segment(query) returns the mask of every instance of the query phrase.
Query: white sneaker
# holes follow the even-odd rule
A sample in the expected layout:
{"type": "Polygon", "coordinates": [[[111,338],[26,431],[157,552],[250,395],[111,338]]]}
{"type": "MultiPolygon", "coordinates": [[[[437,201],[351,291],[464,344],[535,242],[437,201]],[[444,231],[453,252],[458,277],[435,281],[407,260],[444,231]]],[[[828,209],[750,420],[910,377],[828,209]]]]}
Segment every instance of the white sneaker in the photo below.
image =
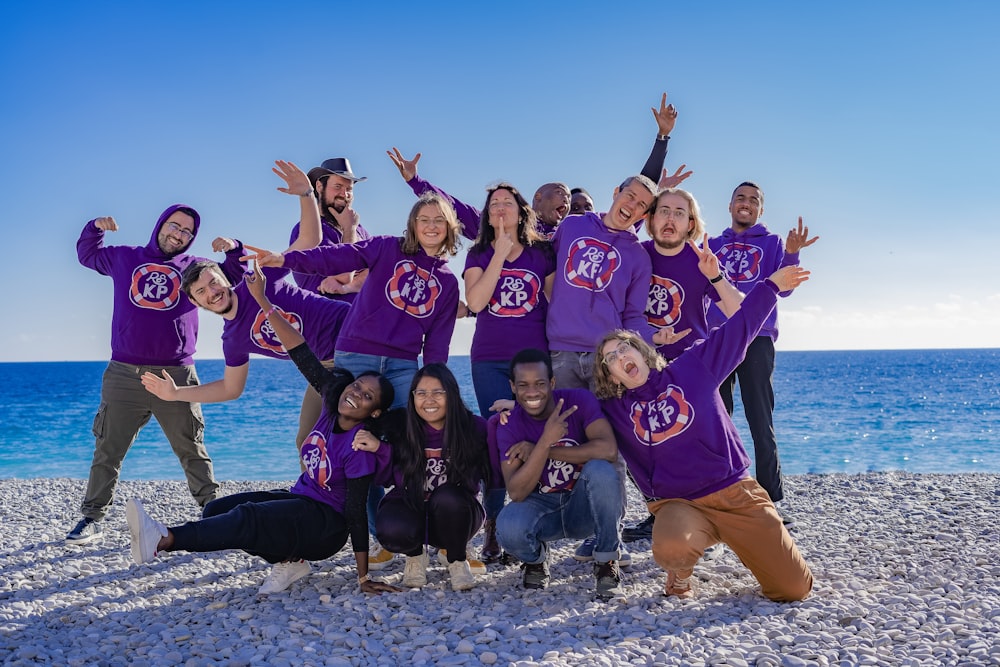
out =
{"type": "Polygon", "coordinates": [[[448,564],[448,568],[451,580],[452,590],[457,591],[471,590],[475,584],[468,560],[464,560],[452,562],[448,564]]]}
{"type": "Polygon", "coordinates": [[[703,553],[703,560],[708,561],[716,560],[718,558],[722,556],[725,550],[725,543],[719,542],[705,549],[703,553]]]}
{"type": "Polygon", "coordinates": [[[298,560],[278,563],[273,566],[270,573],[264,581],[258,592],[263,595],[277,593],[285,590],[294,582],[310,574],[311,570],[310,564],[304,560],[298,560]]]}
{"type": "Polygon", "coordinates": [[[369,570],[374,571],[382,570],[390,565],[394,558],[395,554],[383,548],[378,541],[374,541],[372,547],[369,552],[368,562],[369,570]]]}
{"type": "Polygon", "coordinates": [[[135,564],[142,564],[153,560],[157,554],[156,548],[160,538],[167,536],[168,532],[166,526],[160,522],[153,519],[147,514],[140,499],[134,498],[128,500],[126,504],[126,519],[128,524],[131,540],[131,553],[135,564]]]}
{"type": "Polygon", "coordinates": [[[406,556],[406,560],[403,573],[402,586],[409,588],[420,588],[426,585],[427,579],[428,556],[425,549],[419,556],[406,556]]]}
{"type": "MultiPolygon", "coordinates": [[[[469,566],[471,573],[477,575],[483,575],[487,573],[487,568],[484,562],[482,561],[471,558],[467,556],[466,562],[470,565],[469,566]]],[[[447,558],[447,553],[446,549],[438,549],[438,560],[441,565],[448,567],[450,564],[447,558]]]]}

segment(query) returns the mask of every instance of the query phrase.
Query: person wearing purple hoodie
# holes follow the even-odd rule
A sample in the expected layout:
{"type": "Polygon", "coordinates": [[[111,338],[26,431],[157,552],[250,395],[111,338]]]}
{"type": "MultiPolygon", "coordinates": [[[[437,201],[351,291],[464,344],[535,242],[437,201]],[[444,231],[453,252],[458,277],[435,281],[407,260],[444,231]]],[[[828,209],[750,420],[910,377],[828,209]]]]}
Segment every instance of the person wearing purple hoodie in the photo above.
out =
{"type": "MultiPolygon", "coordinates": [[[[752,182],[742,182],[733,192],[729,206],[732,223],[720,236],[709,239],[709,246],[716,255],[726,279],[744,293],[782,266],[798,264],[800,250],[816,242],[818,237],[808,238],[808,229],[799,217],[798,228],[790,231],[784,244],[780,235],[772,233],[760,219],[764,210],[764,196],[759,186],[752,182]]],[[[720,392],[729,414],[733,412],[733,392],[738,377],[745,414],[754,445],[756,477],[773,502],[779,505],[784,498],[781,470],[773,424],[774,396],[772,380],[775,363],[774,343],[778,336],[777,309],[774,309],[747,350],[746,357],[721,384],[720,392]]],[[[716,326],[725,320],[725,314],[712,304],[707,313],[709,326],[716,326]]],[[[786,525],[793,526],[793,521],[786,507],[781,508],[786,525]]]]}
{"type": "Polygon", "coordinates": [[[693,568],[709,546],[725,542],[760,582],[763,595],[775,601],[803,600],[812,588],[812,576],[767,493],[749,474],[749,459],[717,388],[734,370],[775,307],[778,293],[790,291],[808,279],[809,272],[793,265],[774,272],[750,290],[736,314],[669,363],[635,332],[619,329],[606,334],[595,348],[600,361],[595,370],[596,393],[616,435],[618,447],[654,518],[651,551],[657,563],[668,573],[664,594],[692,597],[693,568]]]}
{"type": "MultiPolygon", "coordinates": [[[[168,207],[157,220],[146,246],[104,246],[105,233],[119,230],[114,217],[100,217],[87,222],[77,242],[78,261],[84,266],[112,278],[114,285],[114,306],[111,327],[112,357],[102,379],[101,402],[92,426],[96,440],[92,464],[81,510],[83,517],[66,537],[66,544],[85,544],[103,537],[102,521],[111,504],[123,459],[140,430],[154,415],[183,467],[191,494],[201,507],[216,497],[219,487],[214,478],[212,462],[203,443],[204,423],[200,403],[165,402],[148,393],[140,382],[143,372],[166,373],[180,386],[199,384],[193,361],[198,328],[197,308],[180,289],[181,275],[187,266],[202,259],[185,253],[199,232],[200,216],[194,209],[181,203],[168,207]]],[[[242,274],[241,246],[219,237],[213,243],[213,250],[227,252],[223,270],[233,279],[242,274]]]]}

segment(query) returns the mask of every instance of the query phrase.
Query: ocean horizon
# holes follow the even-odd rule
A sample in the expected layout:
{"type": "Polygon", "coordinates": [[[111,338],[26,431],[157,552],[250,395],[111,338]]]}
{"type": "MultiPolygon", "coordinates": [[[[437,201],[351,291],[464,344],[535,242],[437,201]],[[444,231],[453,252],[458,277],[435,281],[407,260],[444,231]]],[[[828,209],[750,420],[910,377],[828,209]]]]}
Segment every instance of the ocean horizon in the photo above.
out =
{"type": "MultiPolygon", "coordinates": [[[[778,352],[774,380],[776,400],[775,427],[784,474],[902,471],[922,473],[1000,472],[1000,348],[981,349],[778,352]]],[[[0,478],[87,478],[93,450],[92,422],[99,403],[101,378],[108,361],[0,362],[0,404],[5,405],[0,423],[0,478]]],[[[214,461],[216,478],[226,480],[292,480],[299,470],[293,443],[305,381],[292,363],[254,357],[244,395],[235,401],[203,405],[206,423],[206,446],[214,461]]],[[[150,423],[141,431],[122,467],[122,480],[183,479],[179,464],[156,423],[150,423]]],[[[468,356],[456,356],[449,361],[469,408],[476,410],[468,356]]],[[[223,360],[195,361],[202,383],[222,378],[223,360]]],[[[734,420],[752,457],[752,445],[737,394],[734,420]]]]}

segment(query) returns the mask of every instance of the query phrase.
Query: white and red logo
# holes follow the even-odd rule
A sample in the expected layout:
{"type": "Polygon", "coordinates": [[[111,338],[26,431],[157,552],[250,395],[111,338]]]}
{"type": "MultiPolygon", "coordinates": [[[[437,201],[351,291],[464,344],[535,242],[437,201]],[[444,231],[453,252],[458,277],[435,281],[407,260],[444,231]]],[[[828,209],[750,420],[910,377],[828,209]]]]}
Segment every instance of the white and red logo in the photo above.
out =
{"type": "Polygon", "coordinates": [[[434,306],[442,288],[440,283],[434,275],[411,260],[402,260],[396,264],[393,274],[386,286],[386,296],[394,306],[410,315],[420,318],[427,317],[433,312],[434,306]]]}
{"type": "Polygon", "coordinates": [[[584,237],[576,240],[570,248],[565,266],[565,278],[569,284],[578,287],[602,292],[610,283],[615,272],[621,264],[621,259],[617,250],[609,244],[590,237],[584,237]]]}
{"type": "MultiPolygon", "coordinates": [[[[548,493],[556,491],[569,491],[573,488],[582,471],[582,465],[549,459],[543,469],[539,482],[539,492],[548,493]]],[[[574,447],[580,445],[577,441],[570,438],[565,438],[554,444],[553,447],[574,447]]]]}
{"type": "Polygon", "coordinates": [[[649,401],[638,401],[632,404],[631,415],[634,432],[639,441],[649,446],[659,445],[678,435],[688,428],[694,419],[693,407],[686,401],[682,388],[670,384],[656,399],[649,401]]]}
{"type": "Polygon", "coordinates": [[[130,291],[130,297],[133,303],[142,308],[157,310],[169,310],[175,307],[180,299],[181,293],[180,287],[181,277],[178,271],[172,266],[152,263],[147,263],[136,268],[132,275],[130,291]]]}
{"type": "Polygon", "coordinates": [[[681,309],[684,299],[684,292],[681,285],[667,278],[653,275],[650,285],[646,310],[647,321],[652,325],[658,328],[676,325],[681,316],[681,309]]]}
{"type": "Polygon", "coordinates": [[[763,252],[761,248],[740,243],[730,243],[723,245],[716,253],[720,265],[731,282],[750,282],[755,281],[760,277],[763,252]]]}
{"type": "Polygon", "coordinates": [[[312,431],[304,441],[301,448],[301,459],[307,475],[314,480],[322,488],[329,489],[332,468],[330,459],[326,449],[326,439],[320,431],[312,431]]]}
{"type": "Polygon", "coordinates": [[[511,268],[504,268],[498,282],[498,289],[488,306],[489,312],[498,317],[521,317],[532,311],[538,305],[543,286],[538,276],[532,272],[527,270],[511,268]]]}
{"type": "MultiPolygon", "coordinates": [[[[282,356],[287,356],[287,352],[275,332],[263,310],[259,310],[251,327],[251,339],[256,346],[271,353],[282,356]]],[[[297,313],[287,313],[276,307],[276,312],[282,316],[297,332],[302,333],[302,319],[297,313]]]]}

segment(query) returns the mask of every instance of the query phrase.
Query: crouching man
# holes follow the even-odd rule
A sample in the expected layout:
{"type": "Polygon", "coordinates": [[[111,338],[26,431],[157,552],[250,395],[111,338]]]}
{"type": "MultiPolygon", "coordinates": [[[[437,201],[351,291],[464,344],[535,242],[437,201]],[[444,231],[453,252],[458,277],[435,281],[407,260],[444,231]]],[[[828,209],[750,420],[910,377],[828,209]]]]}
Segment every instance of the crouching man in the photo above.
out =
{"type": "Polygon", "coordinates": [[[557,539],[597,536],[593,554],[597,598],[606,599],[622,594],[621,575],[618,564],[619,526],[623,504],[617,474],[612,463],[617,458],[617,448],[612,430],[594,395],[583,389],[556,390],[550,356],[538,350],[528,349],[518,353],[511,361],[511,384],[516,403],[506,423],[498,426],[495,437],[506,488],[512,501],[500,513],[497,519],[497,536],[501,546],[523,562],[523,586],[530,589],[544,589],[550,580],[547,558],[550,542],[557,539]]]}

